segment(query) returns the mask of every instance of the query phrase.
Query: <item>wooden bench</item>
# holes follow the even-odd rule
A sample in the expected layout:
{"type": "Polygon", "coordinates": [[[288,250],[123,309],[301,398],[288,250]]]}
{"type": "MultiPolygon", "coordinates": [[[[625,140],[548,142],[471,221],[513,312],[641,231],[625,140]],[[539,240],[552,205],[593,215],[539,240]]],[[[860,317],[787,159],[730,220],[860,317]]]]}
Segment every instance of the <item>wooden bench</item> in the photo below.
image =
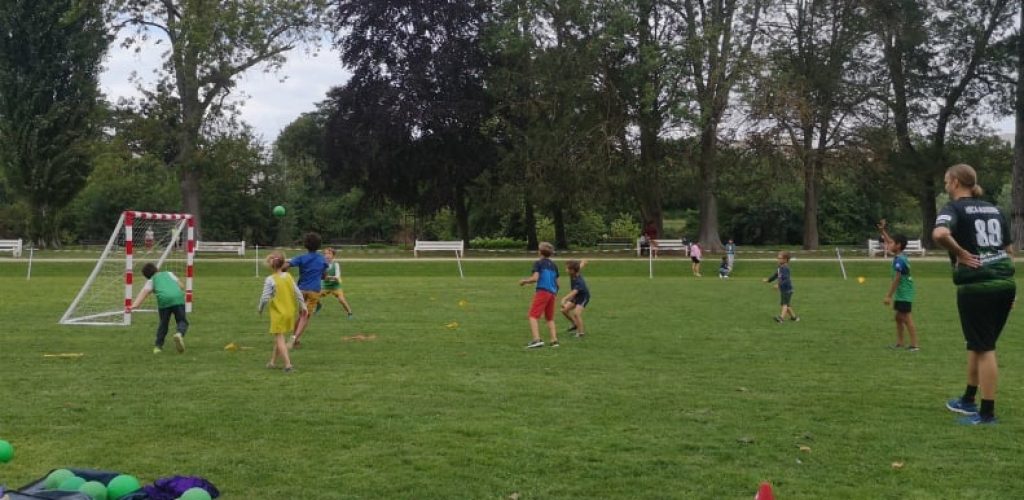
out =
{"type": "Polygon", "coordinates": [[[461,259],[464,253],[465,244],[463,240],[451,241],[425,241],[416,239],[414,247],[414,257],[418,257],[418,252],[425,251],[454,251],[459,266],[460,277],[464,277],[461,263],[461,259]]]}
{"type": "MultiPolygon", "coordinates": [[[[874,239],[868,239],[868,256],[873,257],[880,254],[885,257],[889,257],[891,255],[880,240],[874,239]]],[[[926,249],[924,248],[920,239],[908,240],[904,253],[915,253],[925,257],[926,254],[926,249]]]]}
{"type": "Polygon", "coordinates": [[[244,241],[230,242],[204,241],[198,241],[196,245],[196,252],[210,252],[231,253],[235,253],[240,256],[245,256],[245,241],[244,241]]]}
{"type": "Polygon", "coordinates": [[[598,248],[602,250],[611,249],[628,250],[633,248],[631,239],[627,238],[609,238],[597,243],[598,248]]]}
{"type": "Polygon", "coordinates": [[[8,239],[6,240],[0,240],[0,252],[5,252],[7,251],[12,252],[13,257],[20,257],[22,253],[23,245],[23,239],[8,239]]]}
{"type": "MultiPolygon", "coordinates": [[[[689,249],[688,245],[684,244],[681,239],[653,239],[651,247],[652,256],[656,258],[658,253],[662,251],[683,251],[685,256],[689,256],[689,249]]],[[[641,256],[641,244],[642,238],[637,239],[636,247],[637,256],[641,256]]]]}

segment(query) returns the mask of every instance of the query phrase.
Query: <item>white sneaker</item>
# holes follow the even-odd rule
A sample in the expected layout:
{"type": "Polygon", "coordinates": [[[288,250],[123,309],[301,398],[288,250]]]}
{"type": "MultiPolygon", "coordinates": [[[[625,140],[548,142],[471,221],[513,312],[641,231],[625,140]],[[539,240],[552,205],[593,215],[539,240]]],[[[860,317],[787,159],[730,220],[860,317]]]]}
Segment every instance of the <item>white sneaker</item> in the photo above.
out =
{"type": "Polygon", "coordinates": [[[184,341],[183,336],[179,331],[173,335],[173,339],[176,349],[179,353],[183,353],[185,350],[185,345],[184,341]]]}

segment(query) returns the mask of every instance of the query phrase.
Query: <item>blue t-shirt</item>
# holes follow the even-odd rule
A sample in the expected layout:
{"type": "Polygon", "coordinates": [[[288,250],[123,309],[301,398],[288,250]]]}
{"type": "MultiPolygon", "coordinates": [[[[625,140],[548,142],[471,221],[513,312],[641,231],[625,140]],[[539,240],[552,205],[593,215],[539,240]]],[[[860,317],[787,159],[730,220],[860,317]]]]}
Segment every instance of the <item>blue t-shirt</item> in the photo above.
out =
{"type": "Polygon", "coordinates": [[[557,294],[558,290],[557,280],[559,276],[559,272],[557,267],[549,258],[543,258],[538,260],[533,264],[532,273],[538,273],[538,280],[536,286],[537,292],[542,290],[557,294]]]}
{"type": "Polygon", "coordinates": [[[790,269],[784,265],[778,267],[776,273],[771,276],[768,281],[771,282],[777,279],[779,280],[779,289],[781,293],[793,292],[793,287],[790,274],[790,269]]]}
{"type": "Polygon", "coordinates": [[[323,256],[319,253],[314,251],[294,258],[288,261],[290,266],[299,268],[299,279],[297,285],[301,291],[310,291],[317,292],[321,290],[321,278],[328,265],[323,256]]]}
{"type": "Polygon", "coordinates": [[[571,285],[571,289],[576,291],[577,293],[574,300],[577,303],[586,303],[590,298],[589,289],[582,275],[578,275],[570,278],[571,285]]]}

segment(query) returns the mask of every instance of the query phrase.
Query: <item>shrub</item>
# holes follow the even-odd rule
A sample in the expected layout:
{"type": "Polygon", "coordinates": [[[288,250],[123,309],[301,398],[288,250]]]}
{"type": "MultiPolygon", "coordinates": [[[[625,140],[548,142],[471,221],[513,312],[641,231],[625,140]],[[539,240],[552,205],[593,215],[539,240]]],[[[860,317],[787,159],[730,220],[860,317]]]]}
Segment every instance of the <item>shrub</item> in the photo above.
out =
{"type": "Polygon", "coordinates": [[[525,249],[527,245],[526,241],[514,239],[509,237],[495,237],[491,238],[485,237],[475,237],[470,242],[470,247],[477,249],[525,249]]]}
{"type": "Polygon", "coordinates": [[[613,238],[630,238],[637,237],[641,232],[640,224],[628,213],[620,213],[617,218],[612,221],[609,227],[608,235],[613,238]]]}

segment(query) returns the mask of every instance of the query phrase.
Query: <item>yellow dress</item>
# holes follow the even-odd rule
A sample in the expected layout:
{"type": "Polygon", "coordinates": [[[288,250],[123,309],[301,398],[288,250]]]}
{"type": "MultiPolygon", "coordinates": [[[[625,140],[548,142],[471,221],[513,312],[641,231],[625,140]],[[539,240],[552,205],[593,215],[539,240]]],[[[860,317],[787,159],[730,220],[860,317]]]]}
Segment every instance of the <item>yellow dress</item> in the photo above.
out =
{"type": "Polygon", "coordinates": [[[296,285],[292,276],[287,273],[277,273],[271,276],[275,290],[273,298],[269,301],[270,333],[275,335],[291,333],[294,328],[298,315],[297,299],[295,292],[296,285]]]}

